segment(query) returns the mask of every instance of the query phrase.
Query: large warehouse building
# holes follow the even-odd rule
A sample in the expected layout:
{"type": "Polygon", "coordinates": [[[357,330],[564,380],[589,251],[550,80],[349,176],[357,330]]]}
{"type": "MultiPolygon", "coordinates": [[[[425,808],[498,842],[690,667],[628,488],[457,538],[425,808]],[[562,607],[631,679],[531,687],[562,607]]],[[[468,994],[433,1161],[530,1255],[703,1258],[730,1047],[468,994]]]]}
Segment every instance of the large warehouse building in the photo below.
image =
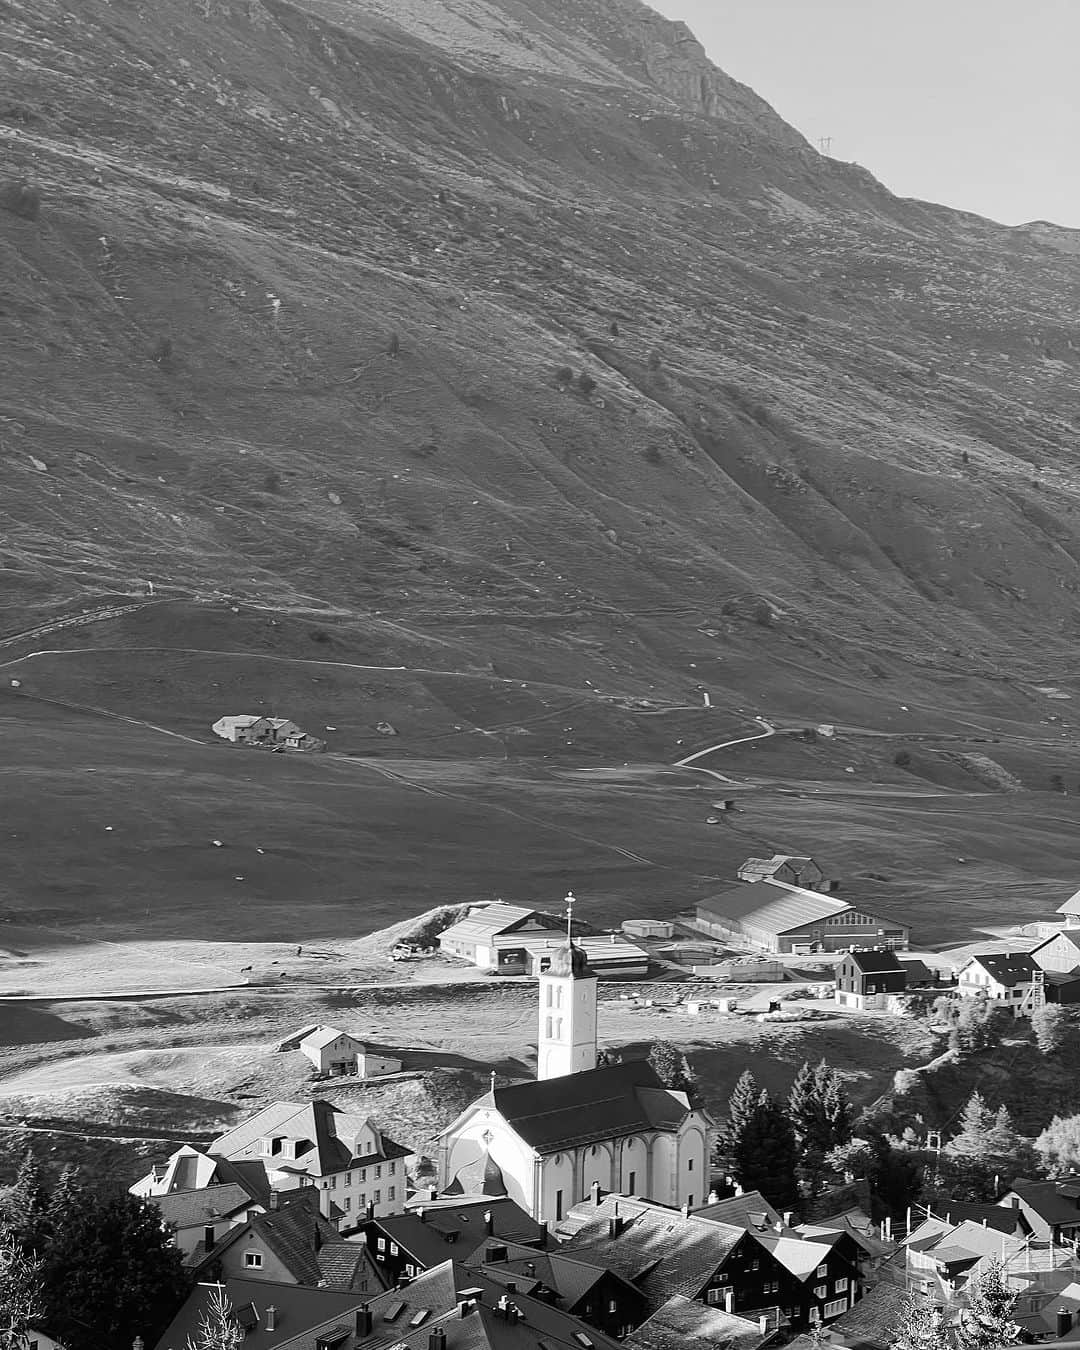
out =
{"type": "Polygon", "coordinates": [[[771,952],[799,954],[872,946],[905,949],[909,943],[910,929],[905,925],[833,897],[778,881],[768,880],[740,885],[697,903],[695,927],[713,937],[749,944],[771,952]]]}

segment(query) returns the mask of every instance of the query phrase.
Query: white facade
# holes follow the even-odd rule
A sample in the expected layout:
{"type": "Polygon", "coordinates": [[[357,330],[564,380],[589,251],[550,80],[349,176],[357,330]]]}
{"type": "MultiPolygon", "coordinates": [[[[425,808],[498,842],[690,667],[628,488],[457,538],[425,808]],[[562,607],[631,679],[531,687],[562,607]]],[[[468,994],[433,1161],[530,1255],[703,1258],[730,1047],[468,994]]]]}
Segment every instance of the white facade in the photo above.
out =
{"type": "Polygon", "coordinates": [[[548,971],[539,976],[539,1016],[537,1074],[538,1079],[548,1079],[590,1070],[596,1067],[597,1047],[597,979],[593,972],[560,974],[548,971]]]}
{"type": "Polygon", "coordinates": [[[366,1050],[361,1041],[349,1034],[332,1027],[320,1027],[300,1041],[299,1048],[320,1073],[343,1074],[355,1072],[356,1058],[366,1050]]]}

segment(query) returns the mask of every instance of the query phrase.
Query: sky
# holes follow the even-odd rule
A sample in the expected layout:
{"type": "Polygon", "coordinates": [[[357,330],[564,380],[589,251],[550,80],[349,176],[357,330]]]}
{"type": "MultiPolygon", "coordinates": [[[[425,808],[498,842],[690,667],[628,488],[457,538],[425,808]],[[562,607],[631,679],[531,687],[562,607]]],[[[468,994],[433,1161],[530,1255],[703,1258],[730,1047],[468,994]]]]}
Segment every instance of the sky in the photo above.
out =
{"type": "Polygon", "coordinates": [[[1041,219],[1080,229],[1080,0],[649,0],[654,10],[687,21],[715,63],[762,96],[817,147],[821,138],[831,137],[830,155],[863,165],[895,193],[943,203],[1012,224],[1041,219]]]}

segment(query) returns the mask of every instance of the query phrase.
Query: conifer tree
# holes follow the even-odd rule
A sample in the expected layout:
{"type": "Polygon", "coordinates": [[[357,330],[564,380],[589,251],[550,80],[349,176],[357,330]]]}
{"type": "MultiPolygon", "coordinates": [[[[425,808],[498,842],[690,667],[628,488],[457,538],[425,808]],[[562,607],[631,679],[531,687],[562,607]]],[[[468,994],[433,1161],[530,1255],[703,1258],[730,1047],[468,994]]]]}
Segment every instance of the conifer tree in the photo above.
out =
{"type": "Polygon", "coordinates": [[[991,1259],[983,1272],[974,1282],[969,1291],[968,1307],[962,1312],[960,1326],[956,1336],[956,1350],[992,1350],[1015,1342],[1018,1329],[1012,1318],[1017,1296],[1009,1290],[1005,1281],[1003,1267],[997,1259],[991,1259]]]}
{"type": "Polygon", "coordinates": [[[804,1061],[798,1071],[788,1097],[788,1115],[797,1141],[801,1146],[813,1134],[817,1124],[818,1114],[818,1105],[816,1093],[816,1076],[808,1061],[804,1061]]]}
{"type": "Polygon", "coordinates": [[[941,1308],[920,1294],[912,1293],[902,1314],[892,1342],[892,1350],[949,1350],[950,1343],[941,1308]]]}
{"type": "Polygon", "coordinates": [[[44,1309],[42,1290],[42,1261],[25,1250],[19,1236],[13,1228],[0,1222],[0,1346],[7,1350],[21,1350],[29,1341],[28,1332],[42,1316],[44,1309]]]}
{"type": "Polygon", "coordinates": [[[980,1092],[976,1089],[971,1095],[963,1109],[960,1119],[960,1130],[948,1143],[948,1152],[984,1159],[990,1155],[989,1141],[995,1122],[995,1116],[986,1103],[980,1092]]]}
{"type": "Polygon", "coordinates": [[[761,1091],[752,1072],[748,1068],[739,1077],[729,1099],[726,1122],[720,1133],[719,1145],[722,1151],[730,1160],[738,1148],[749,1121],[754,1114],[761,1091]]]}
{"type": "Polygon", "coordinates": [[[762,1089],[731,1153],[731,1163],[735,1176],[745,1190],[759,1190],[766,1200],[778,1207],[792,1206],[798,1198],[796,1171],[799,1153],[792,1127],[784,1108],[762,1089]]]}
{"type": "Polygon", "coordinates": [[[50,1195],[45,1215],[44,1228],[51,1239],[61,1233],[76,1212],[83,1193],[78,1167],[68,1164],[63,1169],[50,1195]]]}
{"type": "Polygon", "coordinates": [[[33,1151],[28,1149],[19,1168],[15,1181],[4,1200],[4,1208],[8,1223],[18,1236],[23,1246],[34,1252],[40,1247],[43,1236],[42,1230],[48,1202],[47,1195],[42,1182],[41,1170],[33,1151]]]}
{"type": "Polygon", "coordinates": [[[829,1070],[829,1078],[823,1096],[823,1112],[827,1128],[827,1150],[844,1145],[852,1138],[852,1109],[839,1074],[834,1070],[829,1070]]]}

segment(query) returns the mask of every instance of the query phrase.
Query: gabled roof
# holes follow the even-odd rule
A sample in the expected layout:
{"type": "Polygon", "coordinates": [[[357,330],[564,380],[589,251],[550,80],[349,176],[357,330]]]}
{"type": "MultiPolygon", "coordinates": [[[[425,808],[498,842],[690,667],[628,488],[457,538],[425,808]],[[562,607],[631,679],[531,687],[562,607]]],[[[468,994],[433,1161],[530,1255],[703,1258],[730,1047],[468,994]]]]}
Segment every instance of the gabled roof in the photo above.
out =
{"type": "Polygon", "coordinates": [[[543,1344],[565,1350],[618,1350],[618,1342],[562,1310],[518,1291],[511,1294],[498,1282],[488,1279],[483,1272],[447,1260],[399,1289],[390,1290],[371,1301],[372,1332],[365,1336],[356,1336],[354,1318],[327,1321],[282,1344],[279,1350],[316,1350],[317,1343],[335,1333],[332,1350],[378,1350],[389,1345],[406,1350],[428,1350],[428,1336],[437,1326],[445,1333],[447,1350],[536,1350],[543,1344]],[[459,1309],[460,1299],[470,1289],[478,1304],[463,1316],[459,1309]],[[501,1301],[503,1308],[513,1307],[521,1317],[509,1317],[498,1309],[501,1301]]]}
{"type": "Polygon", "coordinates": [[[757,1320],[744,1318],[678,1295],[671,1298],[625,1339],[624,1345],[634,1350],[756,1350],[776,1334],[775,1319],[763,1333],[757,1320]]]}
{"type": "Polygon", "coordinates": [[[494,1234],[489,1240],[534,1243],[541,1239],[543,1228],[512,1199],[501,1198],[483,1202],[463,1203],[456,1208],[420,1209],[370,1220],[364,1227],[373,1227],[394,1241],[423,1269],[429,1269],[450,1259],[462,1261],[485,1240],[489,1214],[494,1234]]]}
{"type": "Polygon", "coordinates": [[[850,959],[863,974],[904,973],[904,967],[893,950],[870,950],[858,949],[850,952],[844,959],[850,959]]]}
{"type": "Polygon", "coordinates": [[[269,1202],[270,1188],[265,1169],[259,1160],[233,1160],[183,1144],[164,1164],[155,1165],[152,1172],[135,1184],[132,1190],[141,1192],[142,1187],[154,1179],[154,1189],[157,1193],[149,1198],[158,1199],[165,1195],[216,1188],[232,1184],[240,1185],[254,1201],[265,1206],[269,1202]]]}
{"type": "Polygon", "coordinates": [[[283,1137],[303,1144],[294,1160],[276,1154],[270,1162],[274,1169],[321,1177],[357,1164],[362,1166],[369,1158],[355,1154],[353,1147],[354,1138],[374,1131],[377,1152],[370,1155],[370,1161],[406,1157],[410,1150],[384,1136],[366,1116],[347,1112],[325,1100],[317,1099],[309,1103],[277,1102],[264,1108],[214,1141],[210,1149],[233,1160],[259,1158],[259,1141],[266,1137],[283,1137]]]}
{"type": "Polygon", "coordinates": [[[298,1284],[314,1287],[321,1285],[347,1290],[367,1286],[369,1259],[366,1247],[346,1241],[339,1236],[334,1226],[320,1213],[318,1191],[309,1185],[297,1191],[280,1193],[280,1207],[259,1215],[227,1232],[211,1251],[204,1254],[204,1260],[216,1259],[223,1251],[235,1245],[258,1241],[268,1248],[298,1284]]]}
{"type": "Polygon", "coordinates": [[[708,1204],[694,1211],[696,1216],[751,1229],[774,1230],[778,1224],[783,1226],[782,1216],[759,1192],[755,1190],[708,1204]]]}
{"type": "Polygon", "coordinates": [[[650,1129],[676,1130],[692,1109],[685,1094],[666,1089],[652,1067],[644,1060],[631,1060],[560,1077],[494,1088],[481,1102],[496,1109],[523,1141],[539,1153],[546,1154],[596,1140],[625,1136],[650,1129]]]}
{"type": "Polygon", "coordinates": [[[266,719],[259,715],[242,714],[240,715],[225,715],[218,719],[218,724],[223,724],[234,727],[248,727],[266,719]]]}
{"type": "Polygon", "coordinates": [[[751,1231],[750,1237],[767,1250],[779,1263],[799,1280],[806,1282],[826,1259],[829,1251],[842,1238],[840,1233],[833,1234],[831,1238],[820,1238],[814,1239],[798,1237],[790,1231],[782,1233],[766,1233],[751,1231]]]}
{"type": "Polygon", "coordinates": [[[650,1311],[656,1311],[674,1295],[697,1296],[740,1242],[750,1239],[743,1228],[717,1222],[655,1204],[609,1195],[594,1207],[589,1201],[574,1209],[589,1216],[561,1250],[611,1269],[644,1292],[650,1311]],[[610,1234],[609,1220],[617,1217],[623,1225],[615,1237],[610,1234]]]}
{"type": "Polygon", "coordinates": [[[149,1197],[161,1212],[163,1220],[178,1229],[209,1226],[220,1222],[253,1205],[252,1198],[245,1187],[235,1182],[191,1191],[173,1192],[165,1195],[149,1197]]]}
{"type": "Polygon", "coordinates": [[[356,1045],[362,1047],[362,1043],[354,1036],[337,1028],[328,1026],[318,1026],[300,1041],[300,1048],[308,1047],[312,1049],[322,1049],[341,1037],[346,1037],[356,1045]]]}
{"type": "Polygon", "coordinates": [[[1047,947],[1061,939],[1073,947],[1077,954],[1077,963],[1080,964],[1080,928],[1063,928],[1048,937],[1031,949],[1030,953],[1033,957],[1047,947]]]}
{"type": "Polygon", "coordinates": [[[1077,891],[1058,907],[1057,912],[1063,914],[1075,914],[1080,913],[1080,891],[1077,891]]]}
{"type": "Polygon", "coordinates": [[[854,907],[850,904],[813,891],[771,880],[763,880],[738,886],[698,902],[699,907],[721,918],[732,920],[779,935],[818,921],[852,911],[854,907]]]}
{"type": "Polygon", "coordinates": [[[542,918],[540,911],[498,902],[472,909],[467,916],[441,933],[440,939],[450,938],[454,940],[483,943],[496,936],[511,930],[531,919],[542,918]]]}
{"type": "MultiPolygon", "coordinates": [[[[276,1350],[311,1326],[325,1323],[329,1318],[352,1319],[354,1310],[370,1296],[290,1285],[262,1280],[235,1279],[225,1282],[224,1288],[232,1308],[241,1315],[240,1319],[247,1331],[242,1343],[244,1350],[276,1350]],[[272,1305],[276,1311],[274,1332],[266,1331],[266,1309],[272,1305]]],[[[193,1290],[157,1344],[156,1350],[184,1350],[198,1338],[200,1322],[219,1286],[201,1282],[193,1290]]]]}
{"type": "Polygon", "coordinates": [[[1009,1236],[1022,1236],[1031,1230],[1025,1220],[1021,1209],[1008,1204],[1002,1204],[966,1202],[944,1199],[934,1202],[931,1211],[931,1216],[952,1224],[957,1224],[967,1221],[982,1225],[1009,1236]]]}
{"type": "Polygon", "coordinates": [[[974,965],[979,965],[996,981],[1004,987],[1011,988],[1018,984],[1030,982],[1033,971],[1037,968],[1029,952],[1000,952],[974,955],[961,967],[960,974],[974,965]]]}
{"type": "Polygon", "coordinates": [[[606,1279],[619,1281],[630,1296],[641,1298],[640,1292],[610,1269],[578,1255],[560,1249],[540,1250],[500,1238],[497,1234],[484,1240],[466,1261],[467,1266],[479,1266],[488,1277],[504,1283],[508,1280],[523,1288],[526,1280],[550,1290],[558,1297],[560,1306],[571,1312],[599,1282],[606,1279]]]}
{"type": "Polygon", "coordinates": [[[869,1289],[854,1306],[829,1325],[830,1337],[850,1350],[888,1350],[895,1344],[897,1333],[910,1302],[910,1295],[904,1287],[881,1282],[869,1289]]]}
{"type": "MultiPolygon", "coordinates": [[[[1072,1174],[1052,1180],[1020,1180],[1014,1181],[1010,1195],[1014,1194],[1047,1224],[1080,1224],[1080,1202],[1077,1197],[1077,1188],[1080,1183],[1080,1174],[1072,1174]]],[[[1001,1203],[1003,1207],[1011,1201],[1007,1194],[1001,1203]]]]}

